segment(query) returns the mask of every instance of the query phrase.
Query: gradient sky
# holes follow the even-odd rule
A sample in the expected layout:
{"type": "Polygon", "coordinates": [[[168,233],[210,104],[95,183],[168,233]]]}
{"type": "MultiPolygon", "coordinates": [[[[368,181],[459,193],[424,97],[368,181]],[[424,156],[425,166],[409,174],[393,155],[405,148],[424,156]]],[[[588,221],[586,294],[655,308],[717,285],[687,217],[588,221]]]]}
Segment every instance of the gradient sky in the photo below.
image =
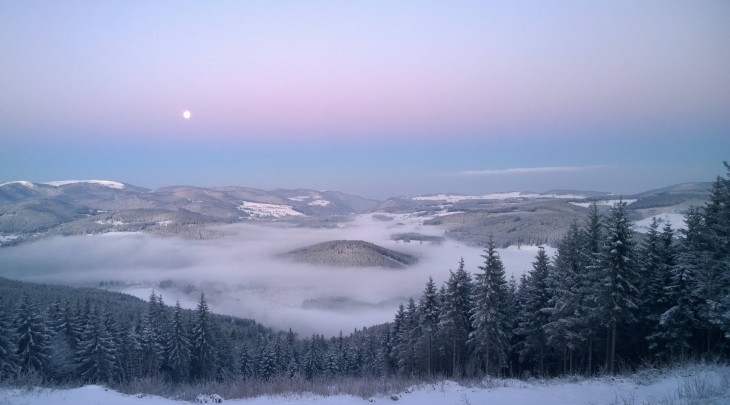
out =
{"type": "Polygon", "coordinates": [[[110,179],[152,188],[174,184],[333,189],[379,198],[442,192],[478,193],[519,190],[542,191],[558,188],[586,189],[630,193],[686,181],[709,181],[725,173],[721,161],[730,159],[730,2],[726,1],[336,1],[28,1],[0,1],[0,182],[22,179],[39,182],[63,179],[110,179]],[[181,118],[184,110],[193,112],[190,121],[181,118]]]}

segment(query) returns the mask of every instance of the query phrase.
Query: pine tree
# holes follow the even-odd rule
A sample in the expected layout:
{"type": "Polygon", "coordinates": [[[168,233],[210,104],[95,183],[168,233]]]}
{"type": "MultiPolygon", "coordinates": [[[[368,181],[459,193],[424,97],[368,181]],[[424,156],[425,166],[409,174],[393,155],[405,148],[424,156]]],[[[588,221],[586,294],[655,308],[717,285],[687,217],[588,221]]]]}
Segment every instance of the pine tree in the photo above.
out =
{"type": "Polygon", "coordinates": [[[46,371],[45,367],[48,360],[49,352],[48,342],[50,337],[46,329],[44,321],[35,305],[30,299],[28,295],[24,293],[15,315],[14,325],[15,327],[15,335],[17,339],[16,350],[16,358],[18,359],[19,371],[24,373],[29,372],[36,372],[42,374],[46,371]]]}
{"type": "Polygon", "coordinates": [[[662,232],[658,232],[658,223],[655,217],[647,234],[647,238],[640,252],[641,274],[639,286],[642,302],[640,308],[642,332],[649,344],[649,349],[654,352],[655,356],[662,358],[668,355],[666,351],[667,343],[661,338],[662,334],[661,319],[662,315],[672,307],[667,289],[672,283],[672,270],[675,264],[675,254],[673,242],[673,233],[670,223],[666,224],[662,232]]]}
{"type": "Polygon", "coordinates": [[[549,321],[549,307],[550,297],[547,285],[547,279],[550,272],[550,263],[543,247],[540,246],[533,265],[533,269],[529,272],[523,285],[524,297],[524,302],[521,309],[521,321],[516,332],[523,337],[523,345],[520,350],[520,358],[522,362],[529,358],[537,358],[539,375],[544,375],[545,371],[546,341],[545,328],[549,321]]]}
{"type": "Polygon", "coordinates": [[[601,260],[602,274],[600,298],[608,332],[608,336],[606,364],[610,374],[614,372],[616,346],[618,337],[617,332],[618,325],[622,323],[631,323],[635,321],[635,312],[638,307],[639,292],[635,284],[638,278],[633,239],[633,233],[630,222],[626,216],[624,202],[619,201],[612,207],[610,216],[606,228],[606,237],[601,260]]]}
{"type": "Polygon", "coordinates": [[[316,335],[313,335],[312,338],[305,343],[305,347],[306,347],[303,358],[303,368],[304,376],[310,380],[320,375],[324,368],[323,350],[324,352],[323,343],[323,339],[316,335]]]}
{"type": "Polygon", "coordinates": [[[460,375],[465,372],[466,360],[468,356],[468,348],[467,344],[471,330],[470,314],[473,306],[471,300],[473,288],[473,284],[470,274],[465,270],[464,261],[462,257],[456,271],[451,273],[446,285],[446,289],[443,299],[443,308],[440,315],[439,324],[439,330],[446,343],[444,349],[451,354],[450,371],[452,375],[460,375]]]}
{"type": "Polygon", "coordinates": [[[572,373],[573,369],[574,357],[587,337],[585,329],[589,309],[584,307],[585,297],[584,287],[586,283],[586,262],[582,253],[584,246],[581,232],[577,224],[573,223],[564,237],[559,244],[556,257],[545,280],[549,298],[549,304],[546,312],[549,316],[548,322],[544,327],[546,343],[556,351],[563,354],[563,372],[572,373]]]}
{"type": "Polygon", "coordinates": [[[104,326],[96,308],[92,308],[84,333],[84,339],[80,341],[77,356],[78,371],[80,376],[83,381],[92,383],[103,382],[108,382],[112,380],[114,373],[115,350],[112,340],[104,326]]]}
{"type": "Polygon", "coordinates": [[[416,343],[418,352],[419,363],[429,376],[433,374],[436,357],[436,340],[440,309],[439,297],[434,282],[430,276],[418,305],[419,309],[419,325],[420,333],[417,337],[416,343]]]}
{"type": "Polygon", "coordinates": [[[216,351],[213,336],[209,309],[203,292],[201,296],[196,311],[196,317],[192,332],[191,369],[191,373],[194,378],[205,379],[211,377],[215,370],[216,359],[215,358],[216,351]]]}
{"type": "Polygon", "coordinates": [[[399,344],[396,350],[398,357],[398,368],[399,372],[408,375],[414,375],[416,372],[416,358],[415,343],[420,333],[419,316],[417,307],[413,298],[409,298],[401,325],[398,338],[399,344]]]}
{"type": "Polygon", "coordinates": [[[485,373],[490,376],[498,373],[506,364],[509,347],[510,321],[507,313],[508,295],[507,283],[505,277],[505,270],[497,252],[492,238],[490,238],[483,256],[485,260],[484,266],[478,267],[482,272],[477,274],[475,278],[473,299],[474,305],[471,316],[473,330],[470,335],[470,341],[475,350],[481,353],[484,359],[485,373]]]}
{"type": "Polygon", "coordinates": [[[400,369],[399,358],[400,360],[401,338],[403,336],[405,325],[405,316],[406,318],[404,303],[400,303],[393,322],[390,325],[389,329],[388,352],[388,367],[389,373],[398,373],[400,369]]]}
{"type": "Polygon", "coordinates": [[[182,309],[179,302],[177,300],[174,310],[170,327],[170,334],[166,349],[167,358],[166,362],[171,378],[175,381],[181,381],[188,377],[190,373],[190,364],[191,360],[190,345],[187,335],[182,317],[182,309]]]}
{"type": "Polygon", "coordinates": [[[16,340],[10,327],[3,317],[3,314],[0,314],[0,381],[15,376],[17,371],[16,348],[13,346],[16,340]]]}
{"type": "Polygon", "coordinates": [[[730,165],[724,162],[728,178],[718,177],[712,186],[709,203],[705,205],[704,213],[706,233],[705,255],[709,266],[698,277],[699,288],[704,292],[708,308],[707,317],[710,323],[721,330],[723,340],[730,339],[730,165]]]}

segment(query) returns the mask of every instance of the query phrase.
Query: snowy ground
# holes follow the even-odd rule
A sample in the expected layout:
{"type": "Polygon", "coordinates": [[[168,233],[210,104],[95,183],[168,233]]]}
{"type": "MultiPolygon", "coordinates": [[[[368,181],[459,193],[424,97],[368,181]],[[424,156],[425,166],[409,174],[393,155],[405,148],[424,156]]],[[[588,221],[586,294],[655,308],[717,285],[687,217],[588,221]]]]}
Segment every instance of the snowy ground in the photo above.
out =
{"type": "MultiPolygon", "coordinates": [[[[691,366],[669,371],[650,370],[624,377],[604,377],[592,379],[577,378],[542,381],[498,380],[484,381],[480,387],[464,387],[450,381],[416,387],[394,395],[382,395],[366,399],[345,395],[337,395],[325,397],[308,394],[280,396],[264,396],[255,398],[234,400],[224,399],[222,403],[248,405],[294,404],[299,405],[330,405],[391,404],[395,403],[408,405],[455,404],[465,405],[472,404],[537,404],[546,405],[593,404],[730,404],[730,366],[691,366]]],[[[190,402],[173,400],[147,395],[124,395],[97,385],[92,385],[74,389],[63,390],[41,389],[16,389],[0,388],[0,404],[36,405],[59,404],[90,405],[95,404],[183,405],[190,402]]],[[[201,395],[201,400],[211,398],[201,395]]]]}

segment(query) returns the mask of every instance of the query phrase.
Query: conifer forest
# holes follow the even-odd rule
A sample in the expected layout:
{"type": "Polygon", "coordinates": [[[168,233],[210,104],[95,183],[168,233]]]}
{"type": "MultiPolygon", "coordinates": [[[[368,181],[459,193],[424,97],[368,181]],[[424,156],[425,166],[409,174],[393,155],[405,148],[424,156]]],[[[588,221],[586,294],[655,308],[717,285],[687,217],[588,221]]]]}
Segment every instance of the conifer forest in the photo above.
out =
{"type": "Polygon", "coordinates": [[[726,162],[727,176],[715,179],[708,204],[686,212],[686,229],[677,232],[670,223],[654,223],[643,238],[634,233],[623,202],[615,203],[605,216],[593,204],[586,221],[572,224],[551,258],[541,247],[529,272],[518,279],[505,277],[505,269],[492,239],[486,241],[481,263],[472,270],[455,257],[455,268],[442,286],[426,279],[421,295],[402,303],[389,323],[367,327],[333,337],[318,335],[306,336],[270,329],[250,320],[212,314],[202,293],[195,311],[165,302],[154,291],[147,302],[126,295],[101,290],[32,284],[0,278],[0,379],[11,382],[31,374],[47,385],[101,383],[119,387],[145,377],[173,384],[207,381],[266,381],[292,378],[314,380],[344,377],[408,378],[501,376],[508,377],[611,374],[648,364],[659,365],[695,358],[727,359],[730,351],[730,167],[726,162]]]}

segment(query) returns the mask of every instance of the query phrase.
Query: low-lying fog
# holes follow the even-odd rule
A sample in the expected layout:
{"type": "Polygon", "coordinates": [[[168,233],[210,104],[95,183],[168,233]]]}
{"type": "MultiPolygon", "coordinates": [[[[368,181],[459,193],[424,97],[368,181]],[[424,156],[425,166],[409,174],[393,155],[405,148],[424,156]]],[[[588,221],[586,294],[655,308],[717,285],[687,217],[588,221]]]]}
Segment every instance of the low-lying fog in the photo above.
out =
{"type": "MultiPolygon", "coordinates": [[[[443,235],[443,230],[437,227],[420,225],[422,219],[399,218],[386,222],[364,215],[338,229],[309,229],[280,224],[238,224],[224,227],[230,236],[213,240],[190,240],[139,233],[113,233],[91,236],[57,237],[19,246],[0,249],[0,275],[11,279],[88,286],[111,281],[120,283],[107,288],[123,291],[146,299],[154,287],[169,305],[179,300],[184,307],[195,308],[200,291],[204,290],[213,311],[257,320],[265,325],[283,329],[291,328],[302,334],[321,333],[330,335],[392,320],[399,303],[411,296],[418,298],[429,276],[433,277],[439,287],[463,256],[468,270],[474,273],[483,262],[482,249],[468,246],[448,239],[442,244],[398,243],[389,239],[392,233],[415,232],[431,235],[443,235]],[[339,239],[363,240],[419,257],[418,263],[405,269],[315,267],[278,258],[277,254],[319,242],[339,239]]],[[[499,250],[508,273],[517,277],[530,269],[537,247],[524,246],[519,250],[515,247],[499,250]]]]}

